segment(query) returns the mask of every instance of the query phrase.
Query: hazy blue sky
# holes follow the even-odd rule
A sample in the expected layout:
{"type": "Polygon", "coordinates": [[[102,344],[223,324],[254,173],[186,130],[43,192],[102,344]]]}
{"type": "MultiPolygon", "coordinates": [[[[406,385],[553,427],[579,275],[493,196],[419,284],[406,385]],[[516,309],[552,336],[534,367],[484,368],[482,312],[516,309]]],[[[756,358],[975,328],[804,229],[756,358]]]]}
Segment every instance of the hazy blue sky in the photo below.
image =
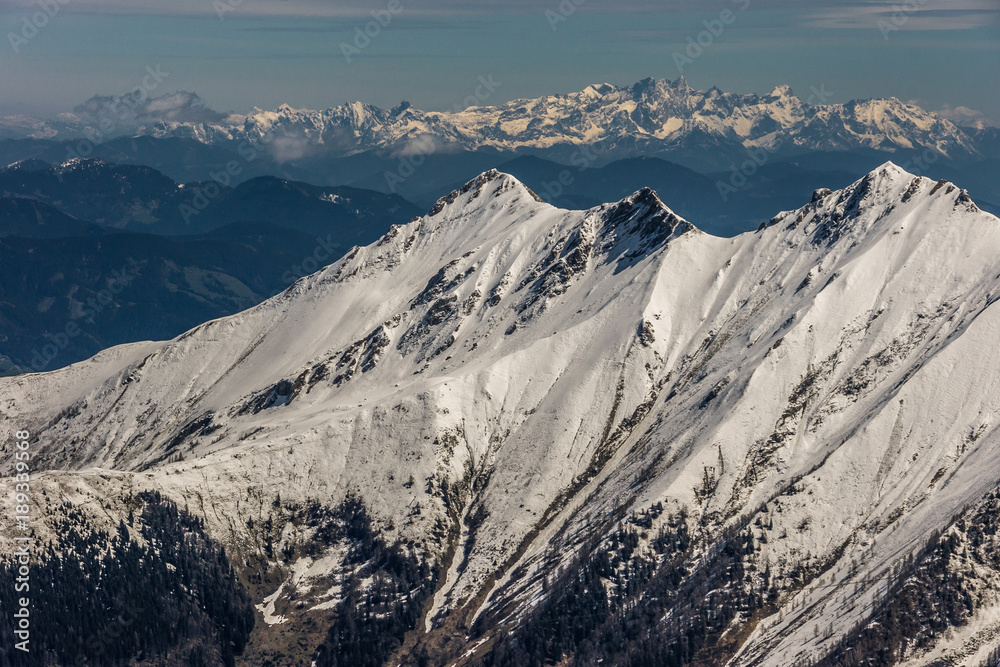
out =
{"type": "Polygon", "coordinates": [[[804,100],[813,86],[830,92],[833,103],[859,97],[890,96],[917,101],[931,110],[951,109],[1000,121],[1000,0],[910,0],[906,2],[833,1],[818,5],[777,0],[663,1],[561,0],[523,1],[398,0],[401,9],[349,63],[343,52],[376,11],[387,9],[393,0],[69,0],[26,42],[10,37],[24,31],[24,21],[41,11],[38,0],[0,0],[0,25],[5,41],[0,47],[0,112],[45,115],[67,110],[95,94],[115,95],[140,85],[148,65],[169,73],[155,94],[180,90],[197,91],[213,109],[239,111],[287,103],[299,107],[321,108],[359,99],[387,107],[405,99],[424,109],[449,109],[474,92],[478,77],[490,75],[501,84],[487,103],[581,89],[590,83],[629,84],[648,76],[675,79],[680,72],[674,58],[702,35],[703,50],[682,72],[693,87],[764,93],[785,82],[804,100]],[[732,11],[722,33],[709,38],[703,22],[718,19],[722,10],[732,11]]]}

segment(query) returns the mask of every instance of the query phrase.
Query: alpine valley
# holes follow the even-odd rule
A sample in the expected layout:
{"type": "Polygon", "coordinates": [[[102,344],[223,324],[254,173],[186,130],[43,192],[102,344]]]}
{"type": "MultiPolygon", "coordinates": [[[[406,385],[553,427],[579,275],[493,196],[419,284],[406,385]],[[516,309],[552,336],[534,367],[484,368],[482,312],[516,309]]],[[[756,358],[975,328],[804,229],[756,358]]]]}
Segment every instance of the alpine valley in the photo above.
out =
{"type": "MultiPolygon", "coordinates": [[[[981,210],[961,187],[912,174],[888,161],[840,190],[819,189],[801,205],[733,238],[714,237],[671,211],[650,188],[583,211],[553,207],[512,176],[492,169],[437,201],[428,214],[401,225],[249,310],[203,324],[170,341],[126,344],[54,372],[0,378],[0,440],[30,432],[34,556],[31,587],[37,624],[30,664],[451,665],[668,665],[672,666],[993,665],[1000,647],[1000,309],[1000,219],[981,210]]],[[[518,113],[551,117],[519,101],[489,136],[545,141],[544,122],[518,125],[518,113]]],[[[919,142],[944,152],[975,150],[951,124],[927,119],[919,142]]],[[[732,112],[747,141],[767,142],[782,134],[776,126],[732,112]]],[[[596,113],[639,92],[600,87],[585,91],[596,113]]],[[[16,460],[7,449],[2,493],[14,507],[16,460]]],[[[765,104],[791,110],[802,107],[777,91],[765,104]]],[[[709,92],[698,103],[734,109],[728,98],[709,92]]],[[[14,553],[16,530],[4,523],[4,553],[14,553]]],[[[843,127],[848,105],[822,117],[843,127]]],[[[0,607],[14,608],[12,587],[3,586],[0,607]]],[[[801,122],[787,140],[807,140],[801,122]]],[[[633,124],[639,105],[619,118],[633,124]]]]}

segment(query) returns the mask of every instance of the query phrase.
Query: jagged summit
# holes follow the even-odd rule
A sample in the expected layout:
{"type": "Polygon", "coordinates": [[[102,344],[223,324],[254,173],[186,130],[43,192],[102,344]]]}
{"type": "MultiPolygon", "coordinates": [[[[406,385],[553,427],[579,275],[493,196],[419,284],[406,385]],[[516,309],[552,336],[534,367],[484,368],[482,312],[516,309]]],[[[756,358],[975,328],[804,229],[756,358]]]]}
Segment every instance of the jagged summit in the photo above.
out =
{"type": "Polygon", "coordinates": [[[593,84],[589,85],[580,92],[584,95],[600,97],[615,91],[615,85],[605,82],[600,84],[593,84]]]}
{"type": "Polygon", "coordinates": [[[617,205],[626,205],[632,207],[644,207],[648,210],[657,212],[661,211],[675,218],[679,218],[667,204],[663,202],[657,193],[652,189],[648,187],[644,187],[634,193],[622,199],[617,205]]]}
{"type": "Polygon", "coordinates": [[[914,214],[929,215],[932,210],[941,215],[949,215],[952,211],[978,213],[979,209],[966,191],[945,180],[937,181],[909,173],[891,161],[887,161],[850,185],[838,191],[823,189],[815,191],[810,202],[802,208],[780,214],[771,219],[766,226],[787,225],[789,229],[799,229],[802,233],[811,234],[814,243],[832,243],[848,233],[856,237],[887,219],[890,213],[906,211],[914,214]]]}
{"type": "MultiPolygon", "coordinates": [[[[504,206],[510,208],[524,206],[534,211],[551,209],[558,212],[529,188],[512,175],[491,169],[470,180],[462,187],[439,199],[428,213],[428,218],[438,217],[471,216],[483,222],[491,218],[485,212],[496,207],[497,200],[502,197],[504,206]]],[[[645,187],[617,202],[606,203],[585,212],[588,216],[602,219],[601,227],[607,231],[627,222],[628,231],[620,230],[624,235],[641,228],[651,235],[657,227],[663,227],[655,233],[681,233],[695,229],[694,225],[678,216],[666,205],[652,189],[645,187]]]]}
{"type": "Polygon", "coordinates": [[[968,191],[945,179],[935,181],[929,178],[911,173],[891,161],[887,161],[867,174],[849,187],[851,189],[862,189],[867,192],[874,193],[883,193],[889,200],[905,185],[900,201],[904,203],[910,200],[919,192],[929,197],[952,198],[956,205],[972,203],[969,198],[968,191]],[[924,192],[918,187],[927,184],[934,184],[928,191],[924,192]]]}
{"type": "Polygon", "coordinates": [[[539,196],[513,176],[500,172],[496,169],[491,169],[470,180],[462,187],[439,199],[432,208],[428,215],[433,216],[439,214],[448,206],[453,204],[465,195],[470,195],[464,199],[463,206],[477,199],[487,187],[491,187],[493,197],[511,190],[519,191],[534,201],[540,203],[545,203],[539,196]]]}
{"type": "MultiPolygon", "coordinates": [[[[687,82],[682,74],[676,80],[662,79],[657,79],[650,77],[644,79],[633,85],[631,89],[637,99],[643,97],[662,97],[683,96],[689,93],[693,90],[687,82]]],[[[608,91],[604,94],[611,94],[622,89],[614,88],[608,91]]]]}
{"type": "Polygon", "coordinates": [[[674,213],[651,188],[645,187],[614,204],[606,204],[596,209],[604,216],[604,228],[622,237],[637,234],[644,239],[639,242],[639,247],[649,248],[663,242],[670,237],[697,230],[695,226],[674,213]]]}

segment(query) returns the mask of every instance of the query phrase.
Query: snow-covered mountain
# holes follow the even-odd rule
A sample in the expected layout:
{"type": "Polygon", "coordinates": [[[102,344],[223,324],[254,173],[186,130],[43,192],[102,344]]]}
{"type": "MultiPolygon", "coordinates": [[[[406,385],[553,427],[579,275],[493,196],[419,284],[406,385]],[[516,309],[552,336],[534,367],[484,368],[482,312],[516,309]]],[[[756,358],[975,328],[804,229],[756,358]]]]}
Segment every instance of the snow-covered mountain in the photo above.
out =
{"type": "MultiPolygon", "coordinates": [[[[912,600],[912,630],[899,651],[900,662],[977,665],[1000,641],[996,533],[976,528],[993,513],[1000,476],[1000,352],[1000,310],[1000,219],[981,211],[958,186],[915,176],[888,162],[842,191],[817,190],[810,202],[734,239],[709,236],[671,212],[650,189],[584,212],[554,209],[509,175],[488,171],[443,199],[427,215],[392,231],[251,310],[198,327],[172,341],[122,345],[61,371],[0,379],[0,438],[9,443],[18,428],[32,431],[36,497],[48,517],[41,538],[70,505],[111,526],[128,512],[133,490],[157,490],[198,516],[238,563],[280,572],[280,581],[259,593],[260,633],[299,632],[344,599],[350,571],[345,549],[294,508],[361,502],[384,540],[437,567],[420,619],[394,649],[394,664],[526,664],[534,638],[547,636],[546,611],[600,587],[600,604],[586,608],[592,642],[562,645],[556,652],[584,665],[605,635],[643,611],[643,645],[688,652],[733,666],[812,664],[827,654],[866,645],[896,599],[912,600]],[[937,563],[965,602],[950,616],[922,597],[937,563]]],[[[618,650],[633,640],[614,635],[618,650]]]]}
{"type": "MultiPolygon", "coordinates": [[[[233,114],[208,122],[195,123],[159,120],[120,130],[160,137],[184,137],[215,145],[246,141],[268,143],[275,157],[286,161],[318,151],[337,156],[372,150],[409,152],[450,149],[542,150],[598,145],[602,156],[648,154],[688,149],[783,149],[828,150],[875,149],[890,152],[928,148],[953,158],[979,154],[973,141],[951,121],[894,98],[857,100],[842,104],[823,104],[824,92],[816,105],[794,96],[789,86],[779,86],[766,95],[725,93],[715,88],[705,91],[693,90],[681,76],[677,81],[646,79],[631,86],[592,85],[577,93],[516,100],[496,106],[473,106],[462,111],[432,112],[417,110],[405,102],[390,110],[358,102],[319,111],[294,109],[285,104],[272,111],[256,109],[245,115],[233,114]]],[[[66,114],[57,127],[15,119],[7,134],[30,128],[32,136],[47,137],[80,131],[89,121],[66,114]]],[[[499,84],[484,78],[482,98],[487,100],[499,84]]]]}

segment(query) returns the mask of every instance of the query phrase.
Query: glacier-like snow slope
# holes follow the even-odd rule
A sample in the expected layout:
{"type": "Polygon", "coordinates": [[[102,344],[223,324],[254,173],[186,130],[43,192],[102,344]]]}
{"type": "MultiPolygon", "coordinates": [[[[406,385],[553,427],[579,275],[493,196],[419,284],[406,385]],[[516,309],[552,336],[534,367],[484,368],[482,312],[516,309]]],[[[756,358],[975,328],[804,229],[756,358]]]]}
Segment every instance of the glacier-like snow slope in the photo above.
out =
{"type": "Polygon", "coordinates": [[[817,655],[864,614],[866,605],[840,595],[856,581],[872,597],[887,565],[922,545],[932,531],[999,485],[1000,310],[1000,219],[980,211],[961,188],[909,174],[888,162],[843,191],[817,190],[811,202],[736,238],[711,237],[675,215],[649,190],[585,212],[554,209],[510,176],[489,171],[440,201],[428,215],[400,227],[249,311],[202,325],[172,341],[121,346],[60,371],[0,379],[0,439],[27,427],[50,499],[92,504],[125,488],[156,488],[204,517],[211,532],[236,550],[247,539],[246,519],[262,516],[272,497],[335,504],[351,493],[363,499],[389,540],[406,540],[448,568],[424,625],[432,633],[457,617],[461,626],[502,601],[522,610],[539,596],[537,569],[570,559],[578,546],[629,512],[657,503],[687,507],[707,543],[728,524],[763,516],[770,536],[760,555],[776,574],[806,562],[823,564],[824,577],[782,600],[783,611],[758,624],[733,663],[787,665],[799,655],[817,655]],[[816,637],[814,626],[837,628],[832,637],[816,637]]]}

